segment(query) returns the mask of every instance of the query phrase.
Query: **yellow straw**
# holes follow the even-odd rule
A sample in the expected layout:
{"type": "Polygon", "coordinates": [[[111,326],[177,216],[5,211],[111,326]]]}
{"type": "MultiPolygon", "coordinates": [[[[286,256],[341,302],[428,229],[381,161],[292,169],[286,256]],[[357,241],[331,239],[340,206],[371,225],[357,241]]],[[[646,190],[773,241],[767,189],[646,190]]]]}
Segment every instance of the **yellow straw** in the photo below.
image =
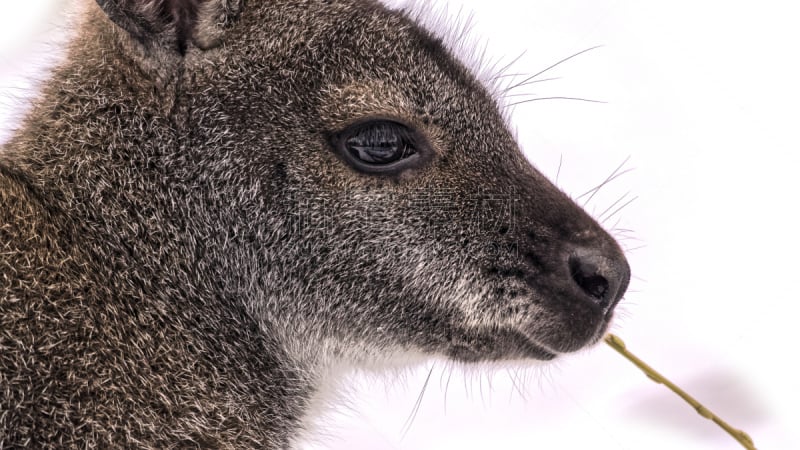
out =
{"type": "Polygon", "coordinates": [[[677,386],[649,366],[626,349],[625,343],[618,337],[612,334],[608,334],[604,339],[606,343],[630,361],[640,369],[651,379],[657,383],[663,384],[691,405],[701,416],[714,422],[740,443],[743,447],[749,450],[756,450],[753,442],[749,435],[743,431],[732,427],[727,423],[677,386]]]}

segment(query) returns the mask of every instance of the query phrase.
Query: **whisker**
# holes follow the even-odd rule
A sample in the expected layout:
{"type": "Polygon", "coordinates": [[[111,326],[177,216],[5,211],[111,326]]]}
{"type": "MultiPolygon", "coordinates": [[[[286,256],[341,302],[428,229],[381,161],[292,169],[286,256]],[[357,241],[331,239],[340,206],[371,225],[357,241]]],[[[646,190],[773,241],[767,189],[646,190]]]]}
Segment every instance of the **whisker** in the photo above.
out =
{"type": "Polygon", "coordinates": [[[560,174],[562,168],[563,160],[563,153],[561,153],[559,157],[559,162],[555,179],[555,183],[557,187],[560,174]]]}
{"type": "Polygon", "coordinates": [[[552,81],[561,79],[564,77],[549,77],[551,78],[546,78],[530,80],[524,82],[518,83],[514,87],[513,89],[508,89],[503,92],[508,92],[514,89],[516,89],[538,83],[544,81],[552,81]]]}
{"type": "MultiPolygon", "coordinates": [[[[504,94],[502,98],[524,97],[525,96],[534,96],[537,94],[533,93],[517,93],[513,94],[504,94]]],[[[560,77],[553,77],[551,78],[545,78],[537,80],[535,80],[530,83],[535,83],[558,80],[562,78],[560,77]]]]}
{"type": "Polygon", "coordinates": [[[606,221],[602,220],[603,216],[607,213],[613,208],[627,197],[630,193],[630,191],[629,191],[625,193],[609,206],[598,216],[597,217],[601,224],[605,222],[606,221]]]}
{"type": "Polygon", "coordinates": [[[619,207],[601,222],[601,224],[608,220],[610,218],[614,216],[627,206],[631,204],[633,202],[638,199],[638,196],[632,198],[628,201],[619,207]]]}
{"type": "Polygon", "coordinates": [[[513,397],[513,392],[516,391],[522,400],[527,400],[526,396],[522,390],[521,386],[521,382],[518,367],[513,369],[507,369],[512,385],[512,389],[510,392],[510,397],[513,397]]]}
{"type": "Polygon", "coordinates": [[[515,64],[527,53],[527,49],[524,49],[519,55],[514,58],[504,66],[498,70],[492,78],[491,76],[491,80],[494,81],[500,78],[511,76],[522,76],[522,73],[514,74],[504,74],[509,69],[515,64]]]}
{"type": "Polygon", "coordinates": [[[620,176],[631,171],[633,169],[627,169],[621,172],[620,171],[625,164],[631,159],[629,155],[605,180],[598,185],[586,192],[582,194],[575,198],[576,202],[587,195],[591,194],[589,198],[582,205],[586,205],[603,186],[620,176]]]}
{"type": "Polygon", "coordinates": [[[544,78],[531,80],[525,83],[518,86],[518,87],[525,86],[533,84],[538,83],[549,81],[554,81],[562,79],[564,77],[547,77],[549,78],[544,78]]]}
{"type": "Polygon", "coordinates": [[[454,367],[452,365],[448,364],[448,375],[444,390],[444,411],[446,415],[447,401],[447,396],[451,379],[452,377],[454,367]]]}
{"type": "Polygon", "coordinates": [[[420,407],[434,368],[434,364],[432,364],[428,374],[420,392],[417,398],[414,406],[411,413],[406,421],[403,426],[401,433],[403,437],[407,434],[411,427],[415,418],[419,411],[420,407]]]}
{"type": "Polygon", "coordinates": [[[508,73],[503,73],[499,70],[495,75],[490,78],[490,81],[495,81],[502,78],[512,78],[516,77],[525,76],[528,74],[520,72],[508,73]]]}
{"type": "MultiPolygon", "coordinates": [[[[639,246],[631,248],[626,248],[625,251],[626,253],[630,253],[641,249],[647,247],[647,245],[645,244],[639,246]]],[[[632,292],[637,292],[635,291],[629,291],[632,292]]]]}
{"type": "Polygon", "coordinates": [[[520,101],[511,103],[506,106],[510,107],[522,104],[536,101],[549,100],[566,100],[579,101],[593,103],[608,103],[604,101],[589,99],[573,97],[557,96],[551,97],[539,97],[520,101]]]}
{"type": "Polygon", "coordinates": [[[610,227],[611,230],[620,230],[623,232],[633,232],[632,230],[620,229],[617,227],[619,226],[621,219],[621,217],[618,217],[613,226],[610,227]]]}
{"type": "Polygon", "coordinates": [[[509,87],[504,92],[510,91],[524,85],[530,81],[536,79],[537,77],[558,66],[580,55],[596,49],[602,47],[602,45],[598,45],[581,51],[564,58],[540,71],[528,77],[520,82],[509,87]]]}
{"type": "Polygon", "coordinates": [[[615,239],[618,241],[632,241],[643,242],[645,241],[641,239],[633,236],[619,236],[615,235],[615,239]]]}
{"type": "Polygon", "coordinates": [[[627,237],[629,238],[635,236],[635,232],[628,230],[623,230],[614,228],[610,228],[608,232],[616,236],[627,237]]]}
{"type": "MultiPolygon", "coordinates": [[[[551,77],[547,78],[532,80],[520,86],[527,86],[539,83],[550,81],[555,81],[560,80],[564,77],[551,77]]],[[[506,98],[515,96],[528,95],[534,95],[532,94],[509,94],[510,90],[503,90],[500,94],[500,98],[506,98]]],[[[512,74],[515,76],[519,76],[522,74],[512,74]]]]}
{"type": "Polygon", "coordinates": [[[481,403],[483,406],[485,410],[486,408],[486,400],[484,396],[483,383],[483,377],[485,374],[488,380],[488,375],[485,373],[481,371],[482,372],[478,372],[478,374],[477,379],[479,387],[479,394],[481,399],[481,403]]]}

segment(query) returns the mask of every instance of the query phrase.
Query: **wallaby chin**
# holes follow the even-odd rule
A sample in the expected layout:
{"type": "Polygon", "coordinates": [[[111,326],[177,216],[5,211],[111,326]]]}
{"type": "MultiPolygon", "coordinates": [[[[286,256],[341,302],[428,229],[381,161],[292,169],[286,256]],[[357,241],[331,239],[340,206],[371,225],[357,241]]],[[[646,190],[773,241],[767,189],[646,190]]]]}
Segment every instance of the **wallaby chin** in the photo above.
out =
{"type": "Polygon", "coordinates": [[[620,246],[586,213],[528,163],[519,150],[489,88],[411,13],[366,1],[99,0],[89,6],[65,62],[57,68],[21,128],[0,154],[0,383],[2,444],[36,446],[284,448],[293,442],[342,367],[379,368],[433,357],[462,362],[548,360],[596,342],[604,333],[631,275],[620,246]]]}

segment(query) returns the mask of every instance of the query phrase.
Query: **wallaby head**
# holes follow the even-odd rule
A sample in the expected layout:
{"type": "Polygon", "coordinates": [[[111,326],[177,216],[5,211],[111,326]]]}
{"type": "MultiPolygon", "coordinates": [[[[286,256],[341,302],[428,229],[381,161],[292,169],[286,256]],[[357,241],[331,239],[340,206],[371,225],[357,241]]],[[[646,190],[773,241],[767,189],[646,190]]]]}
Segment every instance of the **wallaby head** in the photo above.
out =
{"type": "Polygon", "coordinates": [[[4,201],[0,288],[5,339],[0,376],[4,386],[0,429],[13,442],[66,439],[150,445],[178,442],[206,445],[287,445],[327,367],[337,363],[366,364],[410,354],[437,355],[464,361],[553,358],[599,340],[629,280],[629,268],[619,246],[596,222],[525,160],[488,90],[436,38],[405,14],[372,1],[99,0],[90,6],[65,63],[57,69],[20,132],[9,142],[0,160],[0,198],[4,201]],[[53,343],[46,350],[32,351],[33,341],[53,343]],[[42,397],[38,386],[55,386],[42,397]]]}

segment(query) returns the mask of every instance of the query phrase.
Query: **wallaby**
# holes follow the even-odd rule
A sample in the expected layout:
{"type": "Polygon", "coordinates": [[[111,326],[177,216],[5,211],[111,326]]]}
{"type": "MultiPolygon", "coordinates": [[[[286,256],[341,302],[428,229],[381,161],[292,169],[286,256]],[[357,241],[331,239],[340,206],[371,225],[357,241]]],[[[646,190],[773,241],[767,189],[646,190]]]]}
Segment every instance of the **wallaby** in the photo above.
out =
{"type": "Polygon", "coordinates": [[[88,4],[65,61],[56,68],[15,136],[0,150],[0,447],[285,448],[295,443],[317,393],[340,365],[360,366],[436,356],[460,361],[549,360],[600,340],[629,281],[629,267],[618,244],[593,219],[528,163],[516,144],[490,90],[435,37],[408,13],[370,0],[99,0],[88,4]]]}

